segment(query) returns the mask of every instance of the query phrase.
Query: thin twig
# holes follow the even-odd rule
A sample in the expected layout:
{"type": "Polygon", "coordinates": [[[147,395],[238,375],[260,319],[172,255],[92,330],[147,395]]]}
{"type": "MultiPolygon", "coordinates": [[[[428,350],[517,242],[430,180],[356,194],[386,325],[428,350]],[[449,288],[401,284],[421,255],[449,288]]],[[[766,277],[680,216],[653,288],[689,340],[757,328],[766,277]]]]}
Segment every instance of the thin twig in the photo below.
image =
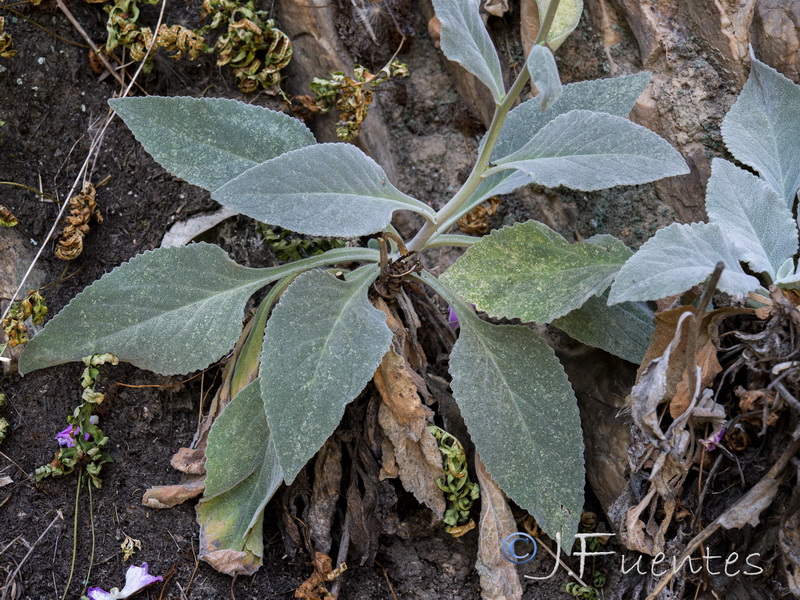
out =
{"type": "Polygon", "coordinates": [[[73,534],[72,555],[69,576],[61,600],[65,599],[68,593],[74,573],[77,554],[78,524],[80,490],[82,481],[83,472],[82,469],[78,471],[78,481],[76,489],[76,493],[73,520],[73,534]]]}
{"type": "Polygon", "coordinates": [[[3,593],[0,597],[0,600],[6,600],[11,584],[14,580],[23,566],[30,557],[36,547],[48,532],[55,524],[59,520],[64,520],[61,511],[57,511],[57,515],[32,545],[30,545],[29,550],[17,566],[13,572],[9,574],[2,589],[3,593]]]}
{"type": "MultiPolygon", "coordinates": [[[[40,245],[36,255],[23,276],[8,305],[4,311],[0,320],[5,319],[13,303],[23,289],[36,264],[41,257],[45,248],[55,233],[57,229],[69,202],[63,202],[50,230],[40,245]]],[[[71,198],[77,188],[80,181],[84,179],[89,165],[92,160],[94,154],[99,148],[105,133],[109,125],[115,117],[115,113],[110,108],[100,129],[93,139],[86,157],[68,193],[67,198],[71,198]]],[[[127,86],[121,78],[117,77],[124,89],[120,97],[126,97],[132,88],[153,48],[156,40],[155,35],[153,40],[148,48],[144,58],[127,86]]],[[[63,4],[63,0],[56,0],[69,19],[82,31],[80,27],[63,4]]],[[[160,27],[165,12],[166,0],[163,0],[156,28],[160,27]]]]}
{"type": "Polygon", "coordinates": [[[121,76],[116,71],[106,58],[99,48],[89,36],[85,30],[75,18],[62,0],[55,0],[59,8],[75,28],[87,42],[97,57],[108,71],[120,84],[124,89],[125,83],[121,76]]]}
{"type": "Polygon", "coordinates": [[[697,389],[697,369],[696,360],[698,348],[697,347],[700,325],[715,291],[725,265],[720,261],[716,265],[692,318],[688,325],[686,352],[686,369],[688,388],[690,398],[694,398],[701,391],[697,389]]]}

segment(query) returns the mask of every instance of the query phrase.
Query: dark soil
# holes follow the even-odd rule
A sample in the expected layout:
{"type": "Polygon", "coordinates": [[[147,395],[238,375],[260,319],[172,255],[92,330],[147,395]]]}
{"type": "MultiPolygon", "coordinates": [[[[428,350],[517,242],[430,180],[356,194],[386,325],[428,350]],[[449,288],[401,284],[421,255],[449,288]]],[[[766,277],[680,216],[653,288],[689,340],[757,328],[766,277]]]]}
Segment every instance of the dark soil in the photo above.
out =
{"type": "MultiPolygon", "coordinates": [[[[103,470],[103,487],[89,496],[84,486],[75,512],[77,480],[74,476],[34,483],[33,469],[50,461],[57,446],[53,436],[65,427],[65,418],[80,402],[80,365],[73,364],[27,375],[7,374],[0,382],[9,404],[0,413],[11,422],[10,433],[0,448],[0,474],[14,481],[0,489],[0,586],[8,582],[7,597],[25,599],[62,598],[70,574],[73,542],[76,547],[74,574],[66,598],[78,598],[84,584],[122,587],[125,569],[119,545],[127,535],[143,543],[131,562],[148,561],[152,573],[166,576],[164,590],[153,587],[144,598],[241,599],[289,598],[311,571],[306,556],[287,557],[274,508],[267,511],[264,566],[254,577],[232,580],[197,560],[197,527],[192,502],[166,511],[142,507],[141,494],[152,485],[178,483],[180,475],[169,466],[172,453],[191,442],[201,413],[220,378],[217,366],[188,382],[156,376],[126,365],[104,368],[97,387],[108,394],[99,414],[115,461],[103,470]],[[79,519],[77,541],[72,534],[73,518],[79,519]]],[[[82,38],[52,3],[46,2],[36,9],[22,8],[24,19],[1,10],[18,54],[0,64],[0,154],[0,181],[22,183],[64,200],[118,84],[110,77],[98,78],[89,67],[86,49],[70,45],[33,25],[34,21],[59,37],[82,44],[82,38]]],[[[39,276],[52,315],[87,285],[137,253],[157,247],[171,223],[216,207],[208,193],[172,177],[154,162],[118,119],[109,128],[90,177],[94,184],[111,175],[97,196],[104,223],[93,224],[82,256],[68,264],[55,259],[49,246],[38,263],[39,276]]],[[[442,57],[429,40],[419,8],[409,2],[406,27],[415,34],[401,59],[410,63],[410,79],[388,86],[382,98],[402,172],[399,187],[437,205],[462,181],[475,154],[480,126],[450,85],[442,57]]],[[[375,566],[353,567],[344,576],[339,598],[472,599],[481,595],[475,570],[476,532],[457,539],[429,525],[425,512],[406,499],[405,513],[413,536],[383,538],[375,566]]],[[[492,225],[536,217],[574,238],[601,232],[614,233],[637,245],[670,215],[647,187],[624,191],[617,217],[610,214],[602,195],[561,195],[530,190],[508,199],[492,225]]],[[[152,72],[137,81],[148,94],[233,97],[279,109],[281,101],[264,93],[245,97],[233,85],[231,75],[208,60],[173,62],[160,55],[152,72]]],[[[0,256],[0,262],[13,259],[16,272],[25,269],[57,216],[58,205],[19,188],[2,186],[1,202],[20,219],[15,230],[0,229],[0,237],[12,240],[17,252],[0,256]]],[[[249,220],[234,217],[209,235],[243,265],[262,266],[274,260],[249,220]]],[[[590,29],[584,25],[562,51],[574,67],[564,70],[566,80],[602,77],[604,60],[590,29]]],[[[70,10],[97,43],[105,39],[105,14],[98,6],[75,1],[70,10]]],[[[544,583],[527,583],[526,598],[565,598],[563,573],[544,583]]],[[[197,25],[198,1],[167,7],[166,22],[197,25]]],[[[536,568],[520,571],[544,576],[553,568],[549,558],[536,568]]],[[[147,6],[141,20],[154,25],[157,9],[147,6]]],[[[449,259],[443,255],[430,258],[441,266],[449,259]]],[[[348,35],[360,35],[351,22],[348,35]]],[[[367,49],[354,53],[369,58],[367,49]]]]}

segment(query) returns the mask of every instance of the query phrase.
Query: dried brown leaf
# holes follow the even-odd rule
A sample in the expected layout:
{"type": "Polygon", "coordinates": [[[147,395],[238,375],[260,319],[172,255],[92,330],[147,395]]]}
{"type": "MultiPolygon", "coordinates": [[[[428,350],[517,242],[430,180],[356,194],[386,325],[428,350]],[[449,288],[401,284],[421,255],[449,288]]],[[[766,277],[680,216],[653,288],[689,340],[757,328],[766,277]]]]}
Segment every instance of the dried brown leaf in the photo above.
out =
{"type": "MultiPolygon", "coordinates": [[[[379,423],[386,439],[391,443],[399,477],[405,489],[412,493],[417,500],[431,509],[437,522],[442,520],[446,506],[444,494],[435,481],[443,476],[442,458],[435,437],[424,427],[416,440],[411,434],[409,427],[401,423],[393,411],[386,404],[381,404],[378,414],[379,423]]],[[[390,474],[391,469],[382,470],[382,476],[390,474]]]]}
{"type": "Polygon", "coordinates": [[[494,16],[498,17],[502,17],[509,9],[508,0],[486,0],[483,6],[484,10],[488,13],[494,16]]]}
{"type": "Polygon", "coordinates": [[[142,500],[142,504],[150,508],[170,508],[202,494],[205,488],[204,483],[202,479],[195,479],[182,484],[162,486],[154,486],[148,489],[144,494],[142,500]]]}
{"type": "Polygon", "coordinates": [[[513,600],[522,598],[522,588],[515,565],[501,554],[502,541],[517,530],[515,520],[504,496],[498,485],[494,482],[476,452],[475,459],[475,467],[481,491],[481,510],[479,530],[479,543],[476,569],[479,573],[483,600],[513,600]]]}
{"type": "Polygon", "coordinates": [[[540,17],[536,0],[521,0],[520,7],[520,30],[523,49],[525,57],[529,54],[538,33],[540,25],[540,17]]]}
{"type": "Polygon", "coordinates": [[[417,387],[407,368],[405,359],[390,348],[384,357],[374,376],[374,383],[385,405],[389,408],[400,425],[407,428],[407,434],[413,441],[419,441],[428,421],[433,416],[433,412],[422,404],[417,391],[417,387]]]}
{"type": "Polygon", "coordinates": [[[342,475],[342,456],[341,447],[338,440],[332,438],[327,441],[317,455],[314,467],[314,480],[308,516],[308,526],[312,541],[315,547],[326,553],[330,551],[332,540],[330,532],[336,510],[336,506],[339,498],[342,475]]]}
{"type": "Polygon", "coordinates": [[[256,559],[252,553],[245,552],[229,549],[213,551],[203,554],[202,559],[209,564],[216,570],[221,573],[232,576],[244,574],[251,575],[260,567],[260,559],[256,559]]]}
{"type": "Polygon", "coordinates": [[[776,495],[781,482],[777,479],[765,477],[750,489],[747,494],[738,501],[716,520],[720,526],[726,529],[741,528],[748,524],[755,527],[760,523],[760,513],[770,506],[776,495]]]}
{"type": "Polygon", "coordinates": [[[170,463],[173,468],[186,474],[195,475],[205,475],[205,453],[204,449],[181,448],[172,457],[170,463]]]}
{"type": "MultiPolygon", "coordinates": [[[[710,387],[716,377],[722,370],[722,368],[717,357],[717,347],[710,339],[698,350],[696,363],[700,368],[700,389],[702,390],[710,387]]],[[[685,412],[691,403],[691,400],[688,388],[688,373],[684,372],[682,379],[677,385],[675,392],[669,406],[670,414],[673,418],[677,418],[685,412]]]]}

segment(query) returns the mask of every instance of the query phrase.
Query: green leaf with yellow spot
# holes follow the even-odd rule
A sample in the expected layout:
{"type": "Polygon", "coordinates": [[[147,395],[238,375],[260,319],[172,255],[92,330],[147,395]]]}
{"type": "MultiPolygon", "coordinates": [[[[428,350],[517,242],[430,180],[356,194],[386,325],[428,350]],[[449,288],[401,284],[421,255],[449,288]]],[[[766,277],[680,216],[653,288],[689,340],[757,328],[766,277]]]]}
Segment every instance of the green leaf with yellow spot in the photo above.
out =
{"type": "Polygon", "coordinates": [[[632,253],[623,244],[607,235],[589,242],[571,243],[545,225],[532,220],[493,232],[476,243],[443,274],[442,280],[455,291],[484,311],[493,316],[547,323],[583,305],[590,297],[602,293],[611,283],[615,275],[632,253]]]}
{"type": "Polygon", "coordinates": [[[273,438],[264,413],[259,381],[255,380],[237,394],[214,423],[209,434],[206,455],[206,474],[204,498],[197,506],[198,520],[201,527],[200,540],[201,557],[228,575],[251,574],[261,565],[263,556],[263,512],[266,504],[283,482],[283,476],[274,447],[273,438]]]}

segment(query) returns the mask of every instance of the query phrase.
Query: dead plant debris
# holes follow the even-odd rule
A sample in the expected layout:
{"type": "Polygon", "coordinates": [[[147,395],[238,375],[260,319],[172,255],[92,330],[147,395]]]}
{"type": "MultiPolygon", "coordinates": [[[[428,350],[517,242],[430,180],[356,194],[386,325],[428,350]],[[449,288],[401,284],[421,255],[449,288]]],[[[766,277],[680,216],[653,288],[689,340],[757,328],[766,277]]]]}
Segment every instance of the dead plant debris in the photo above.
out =
{"type": "Polygon", "coordinates": [[[84,245],[84,238],[90,231],[89,221],[93,218],[98,223],[102,223],[103,219],[96,202],[96,189],[90,182],[86,182],[83,186],[81,193],[69,199],[70,213],[65,219],[67,224],[63,230],[54,251],[56,258],[69,261],[75,259],[82,253],[84,245]]]}
{"type": "MultiPolygon", "coordinates": [[[[610,518],[619,526],[621,542],[629,549],[652,556],[662,554],[678,563],[698,553],[741,557],[736,569],[749,568],[752,575],[772,567],[756,564],[767,551],[783,556],[786,579],[795,586],[800,545],[788,534],[777,535],[779,520],[787,524],[794,517],[781,510],[800,494],[797,479],[783,475],[791,457],[796,453],[800,436],[800,361],[796,360],[800,328],[800,313],[793,292],[771,288],[770,298],[760,297],[761,308],[726,307],[711,311],[684,306],[656,314],[657,330],[629,399],[632,421],[632,444],[629,454],[631,474],[626,488],[611,510],[610,518]],[[757,525],[772,540],[766,548],[753,537],[730,537],[725,530],[757,525]]],[[[708,570],[672,569],[647,595],[654,600],[669,585],[669,597],[680,598],[688,586],[709,587],[723,595],[734,579],[708,570]]]]}

